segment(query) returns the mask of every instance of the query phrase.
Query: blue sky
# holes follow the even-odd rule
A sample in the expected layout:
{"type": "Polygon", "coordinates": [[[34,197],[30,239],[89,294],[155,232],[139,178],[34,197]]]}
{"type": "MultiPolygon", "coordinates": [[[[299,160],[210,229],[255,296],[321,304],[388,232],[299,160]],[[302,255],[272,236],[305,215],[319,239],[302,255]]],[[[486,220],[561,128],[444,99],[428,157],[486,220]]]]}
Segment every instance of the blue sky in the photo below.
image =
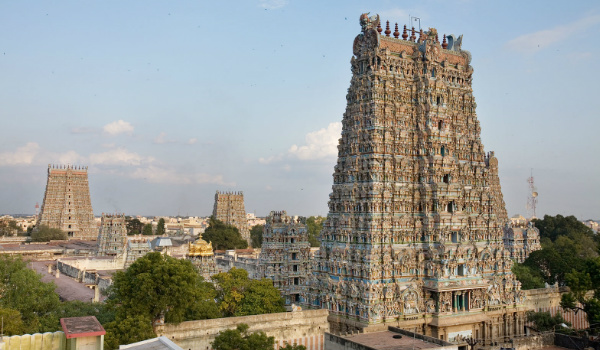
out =
{"type": "Polygon", "coordinates": [[[47,165],[64,163],[88,165],[94,214],[117,211],[133,215],[210,215],[216,190],[244,191],[247,211],[266,216],[270,210],[285,210],[294,215],[326,215],[347,88],[349,84],[353,38],[361,31],[357,20],[362,12],[380,13],[382,20],[408,24],[410,15],[420,17],[422,28],[436,27],[440,33],[464,34],[462,47],[472,53],[475,72],[473,86],[485,150],[495,151],[499,161],[501,183],[509,215],[526,212],[527,179],[532,168],[539,195],[538,214],[573,214],[581,219],[600,218],[598,115],[599,105],[600,3],[593,1],[560,2],[556,1],[339,1],[255,0],[222,2],[174,1],[8,1],[0,2],[0,159],[0,213],[33,213],[35,203],[43,200],[47,165]]]}

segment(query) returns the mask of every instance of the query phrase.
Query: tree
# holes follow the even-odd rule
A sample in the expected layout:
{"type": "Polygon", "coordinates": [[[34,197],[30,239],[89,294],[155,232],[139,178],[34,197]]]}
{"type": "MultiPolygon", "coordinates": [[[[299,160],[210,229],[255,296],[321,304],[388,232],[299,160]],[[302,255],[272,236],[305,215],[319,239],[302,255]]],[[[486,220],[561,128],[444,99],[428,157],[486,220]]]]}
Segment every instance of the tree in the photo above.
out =
{"type": "Polygon", "coordinates": [[[160,218],[158,222],[156,233],[157,235],[161,236],[165,234],[165,222],[164,218],[160,218]]]}
{"type": "Polygon", "coordinates": [[[31,234],[31,240],[34,242],[47,242],[51,240],[65,240],[68,238],[66,233],[58,228],[51,228],[46,225],[41,225],[33,230],[31,234]]]}
{"type": "Polygon", "coordinates": [[[143,230],[142,234],[145,235],[152,235],[153,233],[152,224],[148,223],[143,226],[143,230]]]}
{"type": "Polygon", "coordinates": [[[522,289],[526,290],[528,289],[545,288],[544,280],[540,273],[540,271],[536,269],[532,269],[531,267],[521,264],[515,263],[512,268],[512,271],[517,279],[522,283],[522,289]]]}
{"type": "MultiPolygon", "coordinates": [[[[58,319],[56,315],[60,302],[58,295],[55,291],[55,285],[52,283],[43,283],[39,274],[27,268],[26,263],[19,257],[13,257],[5,255],[0,255],[0,307],[6,314],[14,314],[14,310],[18,312],[24,326],[25,332],[30,333],[55,331],[59,328],[58,319]]],[[[18,320],[16,326],[19,330],[18,320]]]]}
{"type": "Polygon", "coordinates": [[[539,331],[547,331],[554,330],[556,326],[557,326],[562,324],[566,322],[558,312],[554,317],[548,312],[541,312],[527,311],[527,322],[534,322],[534,327],[539,331]]]}
{"type": "Polygon", "coordinates": [[[136,218],[126,217],[126,224],[127,234],[130,235],[136,235],[141,234],[143,229],[143,225],[140,220],[136,218]]]}
{"type": "Polygon", "coordinates": [[[212,280],[216,283],[217,295],[217,302],[224,317],[253,315],[269,313],[284,312],[284,301],[278,289],[274,287],[272,281],[268,279],[256,280],[249,279],[247,271],[242,269],[232,268],[229,272],[221,273],[212,276],[212,280]]]}
{"type": "Polygon", "coordinates": [[[261,248],[263,239],[263,235],[264,225],[256,225],[251,228],[250,233],[251,240],[251,244],[253,248],[261,248]]]}
{"type": "Polygon", "coordinates": [[[274,337],[269,337],[263,331],[250,333],[248,331],[249,326],[246,324],[239,324],[236,329],[232,329],[219,332],[219,333],[211,344],[213,350],[273,350],[275,342],[274,337]]]}
{"type": "Polygon", "coordinates": [[[590,237],[594,237],[594,233],[592,229],[586,226],[574,216],[570,216],[564,217],[560,215],[553,216],[545,215],[543,219],[534,219],[533,222],[535,226],[539,229],[541,239],[546,237],[553,241],[554,241],[560,236],[568,236],[574,238],[581,235],[590,237]]]}
{"type": "Polygon", "coordinates": [[[21,235],[22,231],[22,229],[18,226],[16,221],[14,220],[0,220],[0,236],[10,236],[21,235]]]}
{"type": "Polygon", "coordinates": [[[320,216],[314,217],[316,216],[312,216],[306,219],[308,234],[308,239],[312,247],[320,247],[320,234],[325,218],[320,216]]]}
{"type": "Polygon", "coordinates": [[[4,335],[20,335],[26,333],[26,327],[22,320],[20,312],[18,310],[7,308],[0,308],[0,316],[3,321],[3,331],[4,335]]]}
{"type": "Polygon", "coordinates": [[[248,247],[247,241],[241,237],[241,235],[236,227],[229,225],[227,225],[221,221],[211,217],[209,222],[209,226],[202,235],[202,238],[206,241],[212,243],[213,249],[218,250],[240,249],[244,249],[248,247]]]}
{"type": "Polygon", "coordinates": [[[121,316],[114,321],[108,323],[104,326],[106,333],[104,343],[105,349],[110,350],[118,349],[120,345],[125,345],[157,337],[153,330],[151,320],[145,315],[133,315],[121,316]]]}
{"type": "MultiPolygon", "coordinates": [[[[113,276],[113,284],[109,290],[108,304],[115,308],[117,319],[125,319],[127,315],[141,315],[155,323],[163,318],[167,322],[180,322],[184,320],[188,309],[193,309],[195,303],[199,302],[204,305],[209,305],[208,301],[214,300],[215,293],[205,289],[210,288],[210,284],[204,283],[202,277],[198,275],[189,261],[177,259],[154,252],[149,253],[135,261],[127,270],[116,272],[113,276]]],[[[216,311],[216,305],[212,308],[216,311]]]]}

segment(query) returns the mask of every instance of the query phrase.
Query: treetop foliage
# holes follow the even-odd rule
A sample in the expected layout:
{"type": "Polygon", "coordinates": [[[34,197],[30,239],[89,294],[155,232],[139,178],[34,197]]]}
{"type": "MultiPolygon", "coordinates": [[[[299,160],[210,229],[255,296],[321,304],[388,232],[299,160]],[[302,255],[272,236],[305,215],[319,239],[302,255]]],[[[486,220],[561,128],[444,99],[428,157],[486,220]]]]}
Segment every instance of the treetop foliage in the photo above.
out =
{"type": "Polygon", "coordinates": [[[68,238],[65,232],[57,228],[51,228],[46,225],[41,225],[35,229],[31,233],[31,240],[34,242],[48,242],[52,240],[65,240],[68,238]]]}
{"type": "Polygon", "coordinates": [[[260,248],[262,247],[263,237],[264,225],[255,225],[250,229],[251,244],[253,248],[260,248]]]}
{"type": "Polygon", "coordinates": [[[323,222],[327,218],[319,216],[315,217],[316,216],[312,216],[308,218],[307,217],[306,222],[308,234],[308,239],[310,243],[311,247],[320,247],[320,233],[323,226],[323,222]]]}
{"type": "Polygon", "coordinates": [[[242,237],[237,228],[231,225],[227,225],[221,221],[211,217],[209,221],[209,226],[202,235],[202,239],[212,243],[213,249],[218,250],[243,249],[248,248],[248,242],[244,239],[242,237]]]}

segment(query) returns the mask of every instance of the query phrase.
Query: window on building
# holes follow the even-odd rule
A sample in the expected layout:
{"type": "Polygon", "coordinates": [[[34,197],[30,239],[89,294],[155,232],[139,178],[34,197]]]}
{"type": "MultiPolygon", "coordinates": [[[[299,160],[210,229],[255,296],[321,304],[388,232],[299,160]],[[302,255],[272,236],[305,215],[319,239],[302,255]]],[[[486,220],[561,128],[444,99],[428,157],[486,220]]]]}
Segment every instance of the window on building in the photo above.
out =
{"type": "Polygon", "coordinates": [[[456,232],[452,232],[451,235],[451,239],[452,243],[457,243],[458,241],[458,233],[456,232]]]}
{"type": "Polygon", "coordinates": [[[299,278],[297,277],[295,278],[294,279],[294,285],[299,285],[299,278]]]}
{"type": "Polygon", "coordinates": [[[292,253],[292,260],[297,260],[297,253],[292,253]]]}
{"type": "Polygon", "coordinates": [[[465,276],[466,275],[465,266],[464,264],[459,264],[458,267],[457,275],[461,276],[465,276]]]}
{"type": "Polygon", "coordinates": [[[449,184],[450,179],[450,175],[449,174],[445,174],[443,177],[443,182],[447,184],[449,184]]]}
{"type": "Polygon", "coordinates": [[[293,265],[293,272],[297,272],[298,270],[298,265],[293,265]]]}

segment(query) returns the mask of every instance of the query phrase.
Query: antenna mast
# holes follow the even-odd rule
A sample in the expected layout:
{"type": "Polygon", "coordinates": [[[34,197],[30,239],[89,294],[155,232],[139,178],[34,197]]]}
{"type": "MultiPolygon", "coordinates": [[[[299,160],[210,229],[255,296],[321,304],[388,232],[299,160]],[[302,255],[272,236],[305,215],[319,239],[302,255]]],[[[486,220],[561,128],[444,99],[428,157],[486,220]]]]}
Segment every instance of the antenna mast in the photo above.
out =
{"type": "Polygon", "coordinates": [[[537,189],[534,184],[534,178],[531,169],[531,174],[527,181],[529,185],[529,193],[527,203],[527,210],[529,217],[529,219],[533,219],[537,218],[536,216],[536,212],[537,200],[538,194],[537,189]]]}

